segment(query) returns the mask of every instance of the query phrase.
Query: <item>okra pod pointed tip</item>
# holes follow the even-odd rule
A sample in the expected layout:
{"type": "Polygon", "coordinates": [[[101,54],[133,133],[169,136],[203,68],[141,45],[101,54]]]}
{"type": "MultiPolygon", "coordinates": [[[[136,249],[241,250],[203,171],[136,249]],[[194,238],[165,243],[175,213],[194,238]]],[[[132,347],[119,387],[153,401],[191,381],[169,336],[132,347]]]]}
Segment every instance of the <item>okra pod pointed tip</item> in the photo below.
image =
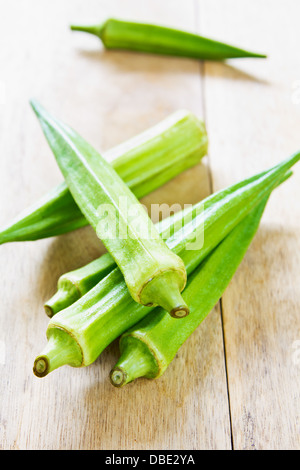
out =
{"type": "Polygon", "coordinates": [[[38,101],[34,98],[31,98],[29,101],[30,104],[33,109],[34,109],[39,105],[38,101]]]}
{"type": "Polygon", "coordinates": [[[31,98],[29,102],[34,112],[38,118],[38,119],[43,120],[44,120],[48,113],[38,100],[34,98],[31,98]]]}
{"type": "Polygon", "coordinates": [[[260,58],[265,59],[269,57],[265,54],[257,53],[253,52],[249,52],[245,57],[245,58],[249,57],[250,58],[260,58]]]}
{"type": "Polygon", "coordinates": [[[30,99],[29,104],[30,102],[31,107],[36,115],[38,117],[39,117],[42,110],[42,107],[40,103],[35,99],[30,99]]]}

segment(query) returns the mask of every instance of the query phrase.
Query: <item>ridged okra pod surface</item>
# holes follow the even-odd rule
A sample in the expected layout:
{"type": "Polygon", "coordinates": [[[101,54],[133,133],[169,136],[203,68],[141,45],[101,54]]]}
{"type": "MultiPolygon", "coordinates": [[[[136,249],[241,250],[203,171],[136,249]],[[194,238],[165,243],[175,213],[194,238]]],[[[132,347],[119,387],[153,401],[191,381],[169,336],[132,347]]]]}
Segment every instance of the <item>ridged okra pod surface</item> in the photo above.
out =
{"type": "MultiPolygon", "coordinates": [[[[47,330],[48,343],[45,349],[36,359],[33,372],[38,376],[43,377],[58,367],[69,364],[69,365],[86,366],[92,363],[110,343],[148,314],[150,309],[133,301],[130,295],[120,270],[116,267],[100,282],[72,305],[56,314],[49,322],[47,330]],[[62,354],[67,341],[68,346],[66,355],[62,354]],[[63,336],[69,336],[68,342],[63,336]]],[[[201,235],[206,218],[211,214],[192,209],[192,219],[184,219],[182,214],[178,213],[173,216],[172,234],[167,241],[174,251],[180,254],[185,264],[189,276],[197,267],[238,223],[268,195],[263,192],[258,200],[252,200],[248,207],[244,212],[240,210],[243,206],[237,208],[237,212],[231,222],[223,226],[213,221],[209,237],[204,237],[203,246],[197,246],[191,258],[189,248],[190,244],[201,235]],[[182,219],[185,223],[185,230],[181,231],[182,219]]],[[[292,172],[286,171],[287,163],[285,163],[281,174],[274,182],[272,190],[288,178],[292,172]]],[[[218,197],[212,204],[213,195],[207,204],[209,212],[210,205],[218,204],[218,197]]],[[[162,220],[161,224],[166,230],[169,225],[169,221],[162,220]]],[[[254,177],[247,180],[249,184],[254,181],[254,177]]],[[[236,189],[242,185],[240,184],[235,185],[236,189]]],[[[267,173],[265,171],[260,177],[267,173]]]]}
{"type": "Polygon", "coordinates": [[[158,305],[163,307],[173,316],[179,318],[187,315],[189,310],[181,295],[186,283],[187,277],[184,264],[180,257],[171,251],[159,235],[147,213],[134,195],[112,167],[98,152],[73,130],[52,116],[36,102],[32,102],[32,106],[40,122],[45,135],[67,184],[77,204],[111,255],[122,272],[126,283],[131,295],[135,301],[144,305],[158,305]]]}
{"type": "MultiPolygon", "coordinates": [[[[154,126],[104,153],[105,159],[110,162],[118,174],[138,198],[142,198],[161,186],[182,172],[198,163],[207,152],[208,140],[204,123],[192,113],[186,110],[178,110],[154,126]]],[[[56,187],[52,189],[34,204],[22,212],[0,231],[0,244],[19,241],[29,241],[61,235],[87,225],[88,222],[74,200],[65,182],[63,182],[56,187]]]]}
{"type": "MultiPolygon", "coordinates": [[[[201,249],[202,256],[206,256],[210,249],[218,243],[261,199],[263,195],[291,174],[289,169],[299,158],[298,152],[286,160],[268,170],[248,178],[211,195],[192,207],[188,207],[172,216],[164,219],[157,224],[157,229],[162,239],[166,241],[167,245],[178,254],[186,247],[187,243],[186,235],[189,233],[191,243],[196,240],[202,242],[201,249]],[[195,229],[195,232],[188,233],[191,227],[195,229]]],[[[46,310],[50,317],[62,308],[70,305],[90,288],[102,279],[106,270],[115,268],[115,262],[106,255],[84,267],[62,276],[62,281],[58,286],[59,290],[46,304],[46,310]],[[67,282],[69,291],[66,290],[67,282]]],[[[185,263],[189,259],[192,267],[197,265],[198,258],[195,254],[196,247],[195,242],[185,254],[185,263]]]]}
{"type": "Polygon", "coordinates": [[[106,49],[121,49],[146,53],[184,57],[196,59],[211,60],[223,60],[231,58],[241,58],[246,57],[261,58],[265,58],[265,55],[249,51],[185,31],[158,25],[133,22],[116,19],[111,18],[101,24],[93,26],[82,26],[72,25],[71,30],[86,32],[98,36],[106,49]]]}
{"type": "Polygon", "coordinates": [[[155,310],[152,315],[148,315],[131,329],[122,335],[120,342],[121,357],[110,373],[111,382],[115,387],[120,387],[134,380],[139,377],[156,378],[162,375],[175,356],[178,350],[210,312],[224,292],[246,252],[257,230],[267,199],[267,198],[237,225],[200,265],[189,278],[188,285],[183,294],[191,309],[189,316],[180,322],[175,322],[161,307],[155,310]]]}

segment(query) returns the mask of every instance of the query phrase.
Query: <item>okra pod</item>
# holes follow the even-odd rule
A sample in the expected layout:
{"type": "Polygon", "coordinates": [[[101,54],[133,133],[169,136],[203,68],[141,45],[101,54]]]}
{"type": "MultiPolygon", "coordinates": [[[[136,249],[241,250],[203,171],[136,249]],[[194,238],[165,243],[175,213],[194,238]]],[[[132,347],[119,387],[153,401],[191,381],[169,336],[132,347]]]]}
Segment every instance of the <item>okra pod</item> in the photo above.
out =
{"type": "Polygon", "coordinates": [[[177,322],[169,316],[162,308],[155,309],[152,315],[148,315],[132,328],[121,336],[120,347],[121,356],[110,374],[111,383],[116,387],[120,387],[140,377],[151,379],[161,376],[174,358],[178,350],[210,312],[224,292],[245,254],[256,232],[267,201],[267,197],[255,209],[240,222],[200,265],[189,278],[188,284],[183,294],[186,301],[190,306],[190,315],[181,322],[177,322]]]}
{"type": "MultiPolygon", "coordinates": [[[[208,139],[204,123],[188,110],[178,110],[151,128],[104,153],[105,158],[110,162],[118,174],[138,198],[142,198],[187,169],[197,164],[207,152],[208,139]]],[[[24,211],[7,226],[0,231],[0,244],[21,241],[31,241],[63,234],[87,225],[88,222],[76,204],[65,182],[63,182],[46,194],[36,203],[24,211]]]]}
{"type": "Polygon", "coordinates": [[[60,277],[58,281],[58,288],[55,294],[44,304],[45,312],[50,318],[57,313],[72,304],[85,294],[91,289],[113,270],[116,266],[115,262],[109,253],[105,253],[100,257],[94,260],[85,266],[65,274],[60,277]]]}
{"type": "Polygon", "coordinates": [[[122,272],[126,283],[132,297],[135,301],[143,305],[156,305],[161,306],[177,319],[188,315],[189,311],[188,307],[183,300],[181,293],[186,285],[187,276],[184,264],[180,257],[171,251],[159,235],[147,213],[132,192],[108,162],[81,137],[72,129],[51,116],[36,102],[32,102],[32,106],[40,122],[45,135],[67,184],[77,204],[111,255],[122,272]]]}
{"type": "MultiPolygon", "coordinates": [[[[120,270],[116,267],[94,287],[72,305],[53,316],[49,322],[46,333],[48,342],[41,354],[36,357],[33,370],[38,377],[43,377],[62,365],[70,365],[74,367],[90,366],[110,343],[148,314],[154,307],[145,307],[135,302],[130,295],[120,270]]],[[[248,186],[254,184],[252,193],[247,200],[241,198],[235,212],[228,211],[230,188],[225,189],[221,194],[210,196],[211,200],[199,212],[199,205],[194,206],[189,214],[193,217],[187,219],[183,226],[184,218],[180,220],[181,212],[173,216],[173,231],[167,242],[171,249],[183,259],[189,276],[209,254],[234,228],[252,210],[276,187],[292,174],[289,169],[297,159],[294,155],[289,162],[282,163],[282,172],[272,173],[273,186],[269,185],[269,192],[263,190],[264,185],[257,185],[254,177],[248,179],[248,186]],[[191,244],[200,238],[204,231],[210,234],[204,237],[202,246],[196,246],[194,250],[189,250],[191,244]],[[232,219],[225,222],[221,215],[225,210],[232,219]],[[219,218],[216,211],[210,209],[215,206],[219,208],[219,218]],[[221,204],[223,197],[227,202],[221,204]]],[[[242,189],[242,182],[234,185],[236,192],[242,189]]],[[[266,176],[266,172],[260,176],[260,181],[266,176]]],[[[168,222],[164,220],[161,222],[167,226],[168,222]]]]}
{"type": "MultiPolygon", "coordinates": [[[[210,236],[211,224],[216,223],[219,217],[223,217],[222,234],[224,233],[226,214],[229,214],[231,204],[236,207],[236,214],[228,217],[229,226],[227,230],[230,230],[239,219],[235,218],[238,214],[243,216],[252,205],[251,198],[247,205],[240,199],[242,190],[250,189],[254,195],[260,191],[265,181],[273,181],[272,177],[265,179],[268,173],[271,174],[278,166],[277,164],[275,167],[240,182],[211,195],[201,202],[192,208],[188,208],[162,220],[156,226],[159,233],[163,240],[170,246],[171,240],[167,240],[169,239],[171,231],[175,237],[177,231],[183,227],[184,221],[187,223],[189,215],[199,212],[203,209],[203,225],[205,228],[205,237],[210,236]],[[218,210],[216,219],[210,207],[216,207],[218,210]],[[252,190],[250,185],[256,181],[258,186],[254,186],[252,190]]],[[[64,274],[58,281],[58,289],[54,296],[46,302],[45,309],[48,316],[51,317],[60,310],[67,307],[77,300],[100,281],[106,274],[116,266],[115,262],[107,252],[105,255],[83,267],[69,273],[64,274]]]]}
{"type": "Polygon", "coordinates": [[[246,57],[261,58],[266,58],[266,55],[252,52],[192,33],[163,26],[143,23],[132,22],[111,18],[101,24],[93,26],[82,26],[72,25],[71,30],[89,33],[98,36],[106,49],[112,49],[127,50],[146,53],[184,57],[195,59],[210,60],[223,60],[231,58],[242,58],[246,57]]]}

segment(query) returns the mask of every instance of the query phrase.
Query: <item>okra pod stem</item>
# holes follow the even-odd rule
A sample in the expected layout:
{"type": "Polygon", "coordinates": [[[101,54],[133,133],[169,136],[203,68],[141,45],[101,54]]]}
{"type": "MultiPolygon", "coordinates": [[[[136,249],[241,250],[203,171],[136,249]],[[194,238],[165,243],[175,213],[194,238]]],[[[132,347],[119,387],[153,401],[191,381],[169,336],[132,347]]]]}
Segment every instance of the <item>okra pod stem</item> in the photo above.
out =
{"type": "Polygon", "coordinates": [[[83,267],[63,275],[59,279],[57,292],[46,302],[44,306],[46,314],[50,317],[72,304],[85,294],[91,289],[116,267],[116,263],[109,253],[102,254],[102,256],[83,267]]]}
{"type": "Polygon", "coordinates": [[[122,272],[130,293],[135,301],[143,305],[158,305],[163,307],[174,317],[181,318],[189,313],[188,307],[183,300],[181,293],[186,284],[187,276],[184,264],[180,257],[171,251],[161,238],[143,207],[132,192],[107,161],[102,157],[83,139],[73,130],[50,115],[36,102],[32,102],[32,106],[41,124],[42,128],[72,195],[83,213],[96,232],[122,272]]]}
{"type": "MultiPolygon", "coordinates": [[[[43,376],[54,370],[58,365],[57,361],[52,362],[51,357],[60,356],[59,366],[81,361],[80,366],[87,366],[93,362],[110,343],[148,314],[154,307],[145,307],[133,301],[130,295],[120,270],[116,267],[94,287],[72,305],[53,316],[49,322],[46,334],[52,346],[46,346],[45,350],[37,357],[34,368],[34,373],[39,376],[39,370],[43,370],[43,376]],[[69,351],[64,360],[61,352],[64,346],[59,344],[60,338],[56,341],[57,330],[66,332],[74,343],[73,351],[79,351],[71,359],[69,351]]],[[[197,267],[228,234],[276,187],[291,175],[287,161],[282,164],[282,172],[274,173],[274,168],[270,170],[271,176],[265,181],[268,172],[261,173],[258,179],[254,177],[248,179],[209,197],[204,205],[203,210],[199,210],[200,203],[194,206],[190,211],[192,218],[185,219],[181,213],[177,213],[172,217],[173,227],[172,234],[166,242],[184,261],[189,277],[197,267]],[[201,237],[204,229],[203,246],[196,245],[194,250],[189,250],[191,243],[201,237]],[[252,186],[252,191],[247,200],[241,197],[243,186],[242,182],[247,187],[246,192],[252,186]],[[239,199],[240,204],[235,204],[236,212],[230,211],[230,206],[235,199],[239,199]],[[268,193],[264,191],[264,184],[269,183],[273,180],[273,184],[268,193]],[[224,212],[228,214],[229,220],[225,221],[222,216],[224,212]],[[230,192],[235,193],[235,197],[230,201],[230,192]]],[[[290,158],[290,167],[295,162],[296,156],[290,158]]],[[[167,230],[168,222],[163,219],[162,223],[167,230]]]]}
{"type": "MultiPolygon", "coordinates": [[[[151,128],[104,153],[104,157],[110,162],[118,174],[138,198],[142,198],[175,177],[182,172],[198,163],[207,152],[208,140],[206,130],[203,122],[190,112],[185,110],[178,110],[151,128]]],[[[63,234],[87,225],[88,222],[76,204],[65,182],[63,182],[46,194],[36,203],[24,211],[7,226],[0,231],[0,244],[21,241],[31,241],[63,234]]]]}
{"type": "Polygon", "coordinates": [[[262,58],[266,58],[266,55],[252,52],[198,35],[188,32],[157,25],[133,22],[116,19],[108,19],[103,24],[88,26],[82,26],[72,25],[70,30],[77,31],[81,31],[95,35],[100,38],[105,48],[110,49],[120,49],[146,53],[184,57],[195,59],[210,60],[223,60],[231,58],[241,58],[245,57],[262,58]]]}
{"type": "Polygon", "coordinates": [[[79,367],[82,362],[82,352],[79,345],[70,334],[62,329],[57,329],[54,335],[49,336],[49,341],[43,352],[43,356],[37,358],[34,363],[34,367],[35,375],[39,377],[43,377],[53,370],[63,365],[67,362],[71,367],[79,367]]]}
{"type": "Polygon", "coordinates": [[[236,226],[233,230],[212,252],[194,272],[191,276],[183,295],[191,310],[190,315],[181,322],[177,322],[170,318],[163,309],[157,308],[152,314],[147,316],[131,329],[123,334],[120,340],[120,348],[121,356],[116,365],[112,370],[110,374],[111,383],[116,387],[120,387],[140,377],[151,379],[161,376],[171,362],[182,345],[210,312],[224,292],[246,252],[256,232],[267,201],[266,197],[245,219],[236,226]]]}

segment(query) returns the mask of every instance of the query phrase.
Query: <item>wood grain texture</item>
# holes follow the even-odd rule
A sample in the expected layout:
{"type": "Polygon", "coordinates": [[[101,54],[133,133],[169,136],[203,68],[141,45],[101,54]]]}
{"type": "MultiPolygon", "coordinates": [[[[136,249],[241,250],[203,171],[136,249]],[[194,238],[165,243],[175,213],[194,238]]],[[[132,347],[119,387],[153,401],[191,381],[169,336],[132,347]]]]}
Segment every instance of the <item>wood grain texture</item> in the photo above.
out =
{"type": "MultiPolygon", "coordinates": [[[[121,390],[114,389],[109,383],[108,374],[119,355],[117,342],[111,345],[92,366],[84,369],[61,368],[45,379],[37,379],[32,372],[33,360],[46,342],[45,333],[48,320],[43,311],[43,302],[54,292],[58,276],[71,269],[81,266],[97,256],[103,249],[90,227],[50,240],[0,246],[0,276],[2,283],[0,328],[0,340],[5,352],[0,365],[1,375],[0,448],[5,449],[191,449],[231,448],[230,427],[220,310],[216,309],[184,346],[164,376],[156,381],[141,380],[121,390]]],[[[195,61],[104,51],[97,38],[69,32],[68,25],[72,22],[99,22],[109,16],[118,16],[163,23],[194,30],[196,25],[194,2],[186,4],[179,0],[159,1],[106,1],[102,0],[41,2],[35,0],[6,2],[1,2],[0,31],[2,47],[0,53],[1,72],[0,81],[5,86],[5,99],[1,105],[0,224],[5,222],[62,179],[28,101],[34,96],[50,111],[76,129],[99,150],[105,150],[149,127],[179,108],[186,108],[203,117],[203,104],[201,67],[195,61]]],[[[201,165],[183,174],[147,198],[143,202],[193,203],[206,196],[211,191],[206,160],[201,165]]]]}
{"type": "MultiPolygon", "coordinates": [[[[225,343],[233,437],[234,449],[298,449],[300,445],[300,365],[296,358],[296,349],[299,345],[300,331],[299,313],[300,307],[300,170],[299,165],[294,168],[294,176],[273,194],[268,204],[258,233],[244,261],[222,299],[225,343]]],[[[269,58],[265,61],[232,61],[226,65],[205,63],[205,115],[210,141],[210,158],[214,191],[277,163],[300,149],[300,63],[296,58],[300,35],[298,24],[300,9],[299,3],[290,1],[239,2],[235,0],[228,0],[224,9],[218,0],[206,0],[201,3],[201,32],[234,44],[240,44],[258,51],[267,51],[269,58]]]]}
{"type": "MultiPolygon", "coordinates": [[[[272,165],[299,149],[300,105],[299,29],[297,23],[300,11],[299,2],[272,0],[241,2],[234,0],[85,0],[41,2],[37,0],[0,2],[0,226],[61,180],[60,173],[29,104],[29,99],[35,97],[50,111],[73,127],[98,149],[104,151],[154,124],[179,108],[186,108],[205,118],[210,138],[209,156],[200,164],[144,199],[144,203],[192,203],[219,189],[272,165]],[[269,53],[268,60],[238,60],[222,64],[103,50],[98,38],[68,31],[68,24],[98,22],[110,16],[155,22],[193,31],[249,49],[269,53]]],[[[299,306],[300,222],[300,169],[298,165],[293,177],[271,196],[259,230],[244,260],[221,301],[222,316],[218,305],[182,348],[164,375],[156,381],[140,380],[118,391],[109,384],[108,374],[119,355],[117,340],[90,366],[84,369],[62,368],[40,380],[32,374],[33,359],[44,345],[48,320],[43,311],[43,302],[54,292],[58,276],[93,259],[104,250],[89,227],[57,238],[30,243],[16,243],[0,247],[1,310],[0,321],[0,449],[231,449],[296,449],[300,447],[300,361],[298,351],[300,339],[299,306]]]]}

